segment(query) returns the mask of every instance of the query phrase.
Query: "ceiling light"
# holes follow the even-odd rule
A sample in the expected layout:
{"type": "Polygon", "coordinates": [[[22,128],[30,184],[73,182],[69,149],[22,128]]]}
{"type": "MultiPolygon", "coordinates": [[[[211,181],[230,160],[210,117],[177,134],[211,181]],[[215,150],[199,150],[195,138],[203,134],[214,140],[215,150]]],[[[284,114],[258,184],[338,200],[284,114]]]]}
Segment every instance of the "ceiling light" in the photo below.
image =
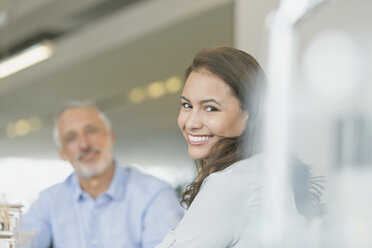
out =
{"type": "Polygon", "coordinates": [[[10,57],[0,61],[0,79],[6,77],[26,68],[27,68],[48,58],[52,55],[53,51],[53,46],[52,42],[48,41],[44,41],[31,47],[26,49],[21,52],[10,57]]]}
{"type": "Polygon", "coordinates": [[[182,80],[178,77],[171,77],[165,82],[165,86],[168,92],[171,93],[175,93],[179,91],[182,87],[182,80]]]}
{"type": "Polygon", "coordinates": [[[161,81],[157,81],[152,83],[147,87],[147,93],[150,98],[158,98],[164,95],[165,93],[165,87],[163,82],[161,81]]]}
{"type": "Polygon", "coordinates": [[[132,89],[129,93],[129,98],[130,102],[134,103],[138,103],[143,101],[145,98],[145,93],[143,89],[138,87],[139,88],[136,88],[132,89]]]}

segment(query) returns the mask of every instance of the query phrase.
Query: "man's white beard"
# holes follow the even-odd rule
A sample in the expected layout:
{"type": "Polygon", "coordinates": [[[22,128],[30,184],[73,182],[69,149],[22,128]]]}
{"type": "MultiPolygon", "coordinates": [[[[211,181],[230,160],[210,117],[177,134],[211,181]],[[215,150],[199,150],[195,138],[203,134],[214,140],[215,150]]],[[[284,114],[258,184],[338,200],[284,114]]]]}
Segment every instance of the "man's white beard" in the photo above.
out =
{"type": "Polygon", "coordinates": [[[80,163],[78,158],[75,159],[75,161],[74,166],[77,171],[78,174],[85,179],[90,179],[99,175],[105,171],[111,164],[113,162],[112,153],[112,142],[110,138],[108,142],[108,143],[104,149],[102,151],[100,148],[96,147],[92,147],[93,150],[99,152],[101,156],[99,160],[93,165],[87,165],[84,163],[80,163]]]}

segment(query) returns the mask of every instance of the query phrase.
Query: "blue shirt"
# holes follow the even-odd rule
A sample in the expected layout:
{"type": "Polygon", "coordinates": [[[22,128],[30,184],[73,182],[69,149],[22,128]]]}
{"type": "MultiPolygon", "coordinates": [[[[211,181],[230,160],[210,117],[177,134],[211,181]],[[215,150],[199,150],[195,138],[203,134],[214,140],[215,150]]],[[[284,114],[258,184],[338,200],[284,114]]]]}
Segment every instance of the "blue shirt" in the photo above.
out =
{"type": "Polygon", "coordinates": [[[71,174],[64,182],[55,185],[40,193],[38,200],[33,204],[28,212],[22,219],[22,231],[36,231],[36,248],[48,248],[52,242],[54,248],[152,248],[160,242],[168,231],[176,226],[183,215],[183,211],[176,196],[175,191],[166,183],[149,175],[140,172],[132,168],[125,168],[115,165],[115,172],[109,188],[106,192],[95,199],[81,189],[76,173],[71,174]]]}

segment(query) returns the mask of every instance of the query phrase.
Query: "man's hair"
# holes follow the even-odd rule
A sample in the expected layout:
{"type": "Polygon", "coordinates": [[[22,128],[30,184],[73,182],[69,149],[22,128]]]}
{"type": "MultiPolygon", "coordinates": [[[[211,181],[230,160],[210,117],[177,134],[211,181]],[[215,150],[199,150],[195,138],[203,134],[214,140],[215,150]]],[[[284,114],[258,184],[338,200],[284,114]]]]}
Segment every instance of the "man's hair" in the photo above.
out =
{"type": "Polygon", "coordinates": [[[111,130],[111,124],[109,120],[105,114],[90,100],[86,100],[82,101],[71,101],[63,104],[60,108],[56,113],[54,119],[53,136],[54,142],[59,149],[61,147],[61,143],[59,139],[59,124],[58,122],[61,115],[65,112],[71,109],[83,108],[84,109],[90,109],[96,111],[98,115],[101,119],[103,122],[105,126],[107,131],[111,130]]]}

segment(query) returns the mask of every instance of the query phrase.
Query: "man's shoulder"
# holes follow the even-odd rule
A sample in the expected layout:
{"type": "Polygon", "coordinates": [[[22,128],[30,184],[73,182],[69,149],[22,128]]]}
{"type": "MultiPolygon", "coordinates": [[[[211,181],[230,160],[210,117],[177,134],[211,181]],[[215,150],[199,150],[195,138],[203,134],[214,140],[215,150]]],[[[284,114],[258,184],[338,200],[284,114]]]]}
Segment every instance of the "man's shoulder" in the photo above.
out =
{"type": "Polygon", "coordinates": [[[60,199],[65,196],[72,195],[70,194],[65,194],[67,193],[71,193],[68,191],[71,191],[72,187],[72,182],[74,175],[74,173],[72,173],[63,181],[59,183],[57,183],[41,191],[39,197],[42,198],[52,198],[57,197],[60,199]]]}

